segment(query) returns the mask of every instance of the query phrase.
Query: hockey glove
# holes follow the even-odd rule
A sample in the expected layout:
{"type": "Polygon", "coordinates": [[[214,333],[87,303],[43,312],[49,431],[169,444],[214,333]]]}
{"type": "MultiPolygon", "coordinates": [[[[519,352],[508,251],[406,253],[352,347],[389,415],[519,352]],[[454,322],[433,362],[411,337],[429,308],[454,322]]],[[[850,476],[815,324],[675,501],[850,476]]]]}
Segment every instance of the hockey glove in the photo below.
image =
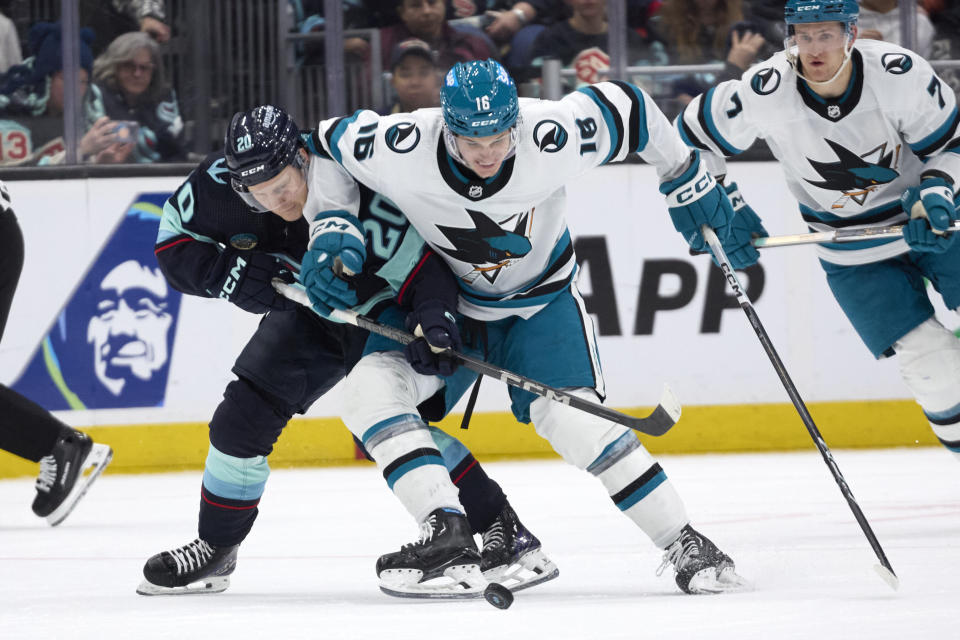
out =
{"type": "Polygon", "coordinates": [[[404,347],[404,353],[406,358],[417,372],[426,375],[448,376],[454,373],[458,365],[457,360],[446,355],[445,349],[461,350],[462,346],[461,338],[454,314],[441,301],[431,300],[419,306],[407,316],[405,323],[407,330],[413,333],[418,338],[404,347]]]}
{"type": "Polygon", "coordinates": [[[305,288],[314,310],[325,317],[334,309],[346,309],[355,306],[358,302],[356,292],[344,278],[361,272],[366,256],[364,233],[360,221],[354,216],[344,211],[337,211],[313,221],[309,247],[303,258],[300,279],[305,288]]]}
{"type": "Polygon", "coordinates": [[[769,236],[760,218],[745,201],[739,191],[736,183],[732,183],[724,187],[734,210],[734,217],[730,225],[730,233],[726,240],[721,243],[733,269],[743,269],[756,263],[759,259],[759,253],[752,243],[753,238],[769,236]]]}
{"type": "Polygon", "coordinates": [[[669,211],[675,229],[680,232],[694,251],[705,251],[706,244],[700,229],[704,223],[714,229],[721,242],[729,235],[729,226],[734,214],[730,201],[723,189],[709,173],[700,158],[699,152],[694,151],[691,155],[691,166],[677,178],[661,183],[660,190],[666,197],[669,211]]]}
{"type": "Polygon", "coordinates": [[[902,209],[911,215],[911,220],[904,226],[903,237],[912,250],[920,252],[944,253],[955,242],[954,233],[943,233],[957,216],[951,185],[941,177],[929,177],[922,180],[919,187],[910,187],[901,196],[902,209]]]}
{"type": "Polygon", "coordinates": [[[295,277],[284,261],[267,253],[257,252],[233,252],[228,261],[228,271],[220,286],[218,297],[224,298],[248,312],[260,314],[273,310],[284,311],[295,309],[297,304],[281,295],[273,288],[272,279],[278,278],[288,283],[294,283],[295,277]]]}

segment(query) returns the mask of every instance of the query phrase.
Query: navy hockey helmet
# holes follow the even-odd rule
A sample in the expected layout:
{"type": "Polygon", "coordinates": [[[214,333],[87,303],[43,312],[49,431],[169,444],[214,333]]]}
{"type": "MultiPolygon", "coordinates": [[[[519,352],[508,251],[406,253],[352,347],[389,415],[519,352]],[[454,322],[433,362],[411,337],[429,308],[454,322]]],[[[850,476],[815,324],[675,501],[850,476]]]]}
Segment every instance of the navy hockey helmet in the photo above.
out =
{"type": "Polygon", "coordinates": [[[469,137],[484,137],[494,135],[510,129],[516,122],[519,114],[519,105],[516,85],[504,67],[492,58],[484,61],[475,60],[455,64],[446,75],[441,90],[441,108],[446,126],[454,134],[469,137]]]}
{"type": "Polygon", "coordinates": [[[262,105],[249,110],[235,113],[225,134],[224,151],[226,163],[230,173],[232,188],[254,209],[260,211],[267,210],[249,192],[249,187],[274,178],[288,166],[303,169],[304,163],[299,150],[303,147],[299,129],[289,114],[277,107],[270,105],[262,105]]]}

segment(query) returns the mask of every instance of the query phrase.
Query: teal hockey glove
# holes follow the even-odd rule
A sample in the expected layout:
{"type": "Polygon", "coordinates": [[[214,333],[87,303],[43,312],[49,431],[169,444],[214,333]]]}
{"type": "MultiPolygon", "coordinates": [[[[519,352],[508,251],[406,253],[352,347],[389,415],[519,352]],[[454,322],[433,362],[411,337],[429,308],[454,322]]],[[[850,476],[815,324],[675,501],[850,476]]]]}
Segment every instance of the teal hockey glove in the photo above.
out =
{"type": "Polygon", "coordinates": [[[695,151],[691,155],[691,165],[677,178],[661,183],[659,190],[666,196],[669,212],[675,229],[680,232],[694,251],[706,251],[706,244],[700,229],[704,223],[714,229],[721,242],[729,235],[729,224],[734,214],[730,201],[723,189],[709,173],[700,158],[699,152],[695,151]]]}
{"type": "Polygon", "coordinates": [[[919,187],[910,187],[901,196],[902,209],[911,215],[911,220],[904,226],[903,237],[912,250],[920,252],[944,253],[955,242],[954,233],[942,233],[957,216],[951,185],[942,177],[927,177],[921,181],[919,187]]]}
{"type": "Polygon", "coordinates": [[[769,236],[760,218],[745,201],[739,191],[736,183],[732,183],[723,187],[734,209],[734,216],[730,226],[730,232],[726,240],[721,243],[733,269],[744,269],[756,263],[759,259],[759,253],[752,243],[753,238],[769,236]]]}
{"type": "Polygon", "coordinates": [[[316,312],[326,317],[334,309],[347,309],[357,304],[357,293],[343,277],[361,272],[366,256],[363,229],[358,219],[344,211],[335,211],[316,219],[312,225],[309,247],[303,258],[300,279],[316,312]]]}

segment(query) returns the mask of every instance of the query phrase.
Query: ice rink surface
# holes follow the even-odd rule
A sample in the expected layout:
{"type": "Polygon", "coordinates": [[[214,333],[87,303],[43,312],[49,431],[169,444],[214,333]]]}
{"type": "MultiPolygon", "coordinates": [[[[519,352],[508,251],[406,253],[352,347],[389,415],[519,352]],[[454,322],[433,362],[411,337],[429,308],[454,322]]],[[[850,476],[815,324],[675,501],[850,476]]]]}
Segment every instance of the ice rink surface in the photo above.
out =
{"type": "Polygon", "coordinates": [[[693,524],[734,558],[739,572],[755,584],[753,592],[701,597],[680,594],[669,575],[655,576],[661,555],[610,502],[598,481],[567,465],[550,461],[491,463],[485,467],[500,482],[524,523],[536,533],[560,569],[559,579],[517,594],[513,608],[501,612],[482,601],[430,602],[392,599],[379,592],[373,570],[377,556],[415,538],[416,528],[373,468],[277,470],[270,477],[257,523],[243,546],[229,591],[214,596],[144,597],[135,594],[143,562],[152,554],[195,538],[201,472],[140,476],[104,475],[63,525],[51,529],[29,511],[34,489],[29,479],[0,481],[0,637],[6,639],[167,638],[217,640],[276,638],[464,639],[469,638],[695,638],[699,639],[866,638],[960,638],[957,608],[960,595],[960,497],[957,461],[943,449],[877,451],[837,451],[834,456],[902,581],[895,593],[871,570],[876,558],[818,453],[693,456],[663,456],[660,461],[686,502],[693,524]]]}

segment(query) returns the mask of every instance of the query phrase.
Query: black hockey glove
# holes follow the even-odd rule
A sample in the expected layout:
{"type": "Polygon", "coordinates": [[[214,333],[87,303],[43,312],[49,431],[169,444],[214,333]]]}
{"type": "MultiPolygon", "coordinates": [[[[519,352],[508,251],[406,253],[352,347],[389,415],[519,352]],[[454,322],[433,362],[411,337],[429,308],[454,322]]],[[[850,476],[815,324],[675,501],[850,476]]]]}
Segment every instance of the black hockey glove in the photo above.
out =
{"type": "Polygon", "coordinates": [[[426,375],[448,376],[453,374],[459,364],[456,359],[444,354],[444,349],[449,348],[459,351],[462,347],[461,337],[454,314],[439,300],[430,300],[419,306],[407,316],[405,323],[407,330],[413,332],[417,339],[405,346],[404,353],[406,358],[417,372],[426,375]]]}
{"type": "Polygon", "coordinates": [[[262,314],[272,310],[281,311],[293,310],[297,307],[297,303],[284,297],[275,290],[272,284],[272,278],[278,278],[289,284],[296,282],[295,276],[284,261],[271,255],[260,252],[232,252],[227,261],[227,273],[221,283],[218,293],[219,297],[224,298],[246,311],[257,314],[262,314]]]}

